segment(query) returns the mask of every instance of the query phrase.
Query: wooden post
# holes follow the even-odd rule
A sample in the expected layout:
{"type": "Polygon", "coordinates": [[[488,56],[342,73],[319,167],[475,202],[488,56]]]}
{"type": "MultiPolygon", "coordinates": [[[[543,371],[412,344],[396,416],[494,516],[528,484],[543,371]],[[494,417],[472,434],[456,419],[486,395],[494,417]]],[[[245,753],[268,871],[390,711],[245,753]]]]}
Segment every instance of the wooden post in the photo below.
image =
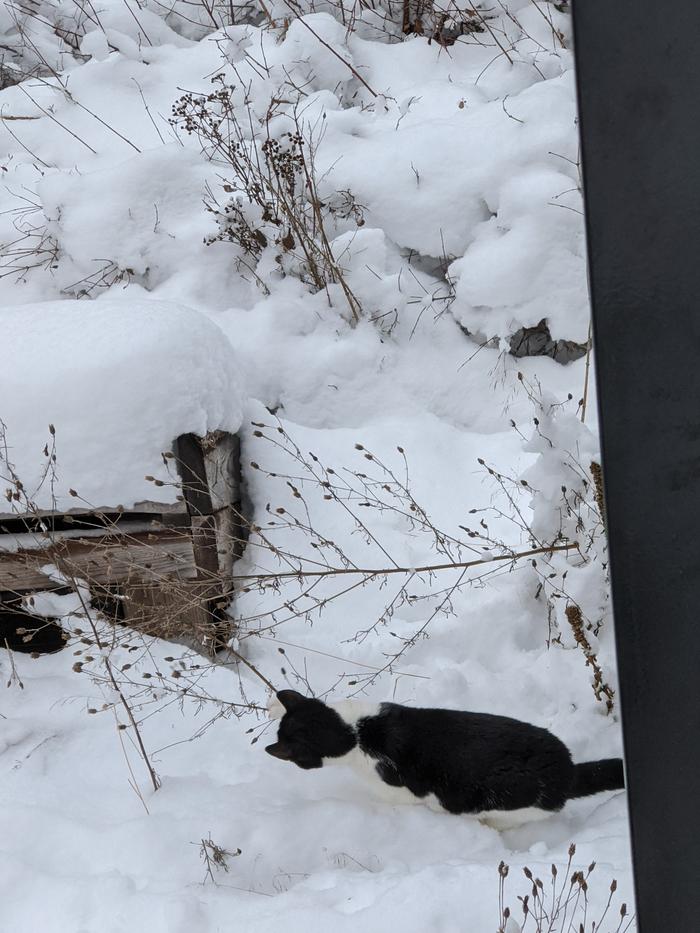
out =
{"type": "Polygon", "coordinates": [[[183,435],[176,440],[175,453],[182,484],[183,493],[191,521],[194,554],[198,580],[211,587],[207,602],[209,610],[216,623],[214,650],[224,646],[230,635],[230,623],[222,613],[222,604],[230,598],[233,563],[242,555],[245,544],[245,530],[242,518],[240,458],[240,442],[238,436],[215,431],[202,439],[192,434],[183,435]]]}

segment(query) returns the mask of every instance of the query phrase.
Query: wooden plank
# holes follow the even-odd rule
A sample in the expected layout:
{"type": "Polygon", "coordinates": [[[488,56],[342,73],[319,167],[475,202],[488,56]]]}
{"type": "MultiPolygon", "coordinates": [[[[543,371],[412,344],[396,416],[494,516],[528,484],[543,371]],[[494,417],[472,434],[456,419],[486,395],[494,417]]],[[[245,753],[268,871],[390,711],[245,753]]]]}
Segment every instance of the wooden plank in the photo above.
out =
{"type": "Polygon", "coordinates": [[[0,515],[0,590],[25,593],[55,586],[40,568],[50,563],[87,582],[93,591],[119,600],[125,623],[141,631],[168,638],[194,640],[215,652],[230,637],[232,622],[221,613],[221,603],[230,597],[232,567],[245,548],[245,532],[241,514],[240,438],[225,432],[213,432],[202,439],[190,433],[175,440],[174,450],[182,485],[183,501],[175,504],[141,503],[131,511],[119,508],[92,510],[81,508],[58,514],[49,511],[28,516],[4,515],[8,535],[3,535],[0,515]],[[42,521],[51,529],[51,540],[44,547],[41,541],[42,521]],[[2,538],[9,544],[3,551],[2,538]]]}
{"type": "Polygon", "coordinates": [[[247,540],[247,525],[243,518],[241,464],[240,457],[240,436],[227,434],[223,437],[215,449],[209,454],[205,446],[205,466],[212,493],[212,501],[217,531],[217,544],[220,572],[225,580],[232,576],[234,562],[242,556],[247,540]]]}
{"type": "Polygon", "coordinates": [[[60,511],[52,510],[33,510],[30,515],[18,511],[0,512],[0,523],[20,519],[24,517],[39,517],[46,518],[54,516],[72,516],[76,517],[92,515],[118,515],[126,518],[135,514],[144,513],[164,517],[170,515],[183,515],[187,513],[186,503],[180,501],[172,503],[162,502],[142,501],[135,504],[128,509],[118,504],[97,506],[89,508],[79,507],[60,511]]]}
{"type": "Polygon", "coordinates": [[[193,516],[191,520],[192,524],[192,536],[194,559],[198,579],[221,584],[216,528],[214,516],[193,516]]]}
{"type": "Polygon", "coordinates": [[[63,539],[41,550],[10,552],[0,552],[0,589],[24,592],[46,588],[48,579],[39,569],[46,564],[65,565],[76,576],[98,585],[111,585],[132,580],[159,582],[165,578],[194,579],[197,574],[191,534],[168,530],[158,533],[142,533],[131,535],[126,538],[114,535],[100,538],[63,539]]]}
{"type": "Polygon", "coordinates": [[[127,583],[120,587],[121,603],[124,615],[124,623],[142,633],[177,641],[196,641],[202,644],[209,643],[213,636],[214,628],[208,606],[211,586],[192,580],[173,583],[157,584],[127,583]]]}
{"type": "Polygon", "coordinates": [[[203,438],[187,435],[177,439],[176,449],[185,500],[191,517],[194,556],[198,579],[210,587],[204,606],[209,620],[209,628],[201,632],[201,640],[213,653],[226,644],[231,634],[232,624],[219,607],[230,598],[233,587],[231,580],[234,561],[241,555],[245,544],[241,508],[240,440],[238,436],[223,432],[214,432],[203,438]]]}
{"type": "Polygon", "coordinates": [[[193,435],[182,435],[175,444],[185,500],[192,519],[193,532],[198,536],[195,559],[203,574],[208,575],[218,571],[224,589],[228,589],[227,581],[231,576],[234,562],[241,556],[245,545],[245,532],[241,514],[240,440],[238,436],[224,432],[213,432],[201,439],[193,435]],[[213,516],[214,538],[210,533],[211,523],[196,520],[205,516],[213,516]],[[208,547],[212,553],[205,553],[208,547]]]}
{"type": "Polygon", "coordinates": [[[241,557],[246,545],[247,537],[242,528],[239,509],[234,506],[216,512],[213,517],[216,525],[216,545],[218,558],[219,572],[223,580],[230,580],[232,576],[234,563],[241,557]]]}
{"type": "Polygon", "coordinates": [[[226,508],[239,498],[240,476],[240,441],[239,436],[223,432],[213,432],[200,440],[204,469],[204,473],[211,503],[211,513],[226,508]]]}
{"type": "Polygon", "coordinates": [[[193,434],[184,434],[177,438],[174,447],[177,466],[182,486],[182,493],[184,497],[187,509],[190,515],[210,515],[213,510],[211,496],[209,490],[202,446],[198,437],[193,434]]]}

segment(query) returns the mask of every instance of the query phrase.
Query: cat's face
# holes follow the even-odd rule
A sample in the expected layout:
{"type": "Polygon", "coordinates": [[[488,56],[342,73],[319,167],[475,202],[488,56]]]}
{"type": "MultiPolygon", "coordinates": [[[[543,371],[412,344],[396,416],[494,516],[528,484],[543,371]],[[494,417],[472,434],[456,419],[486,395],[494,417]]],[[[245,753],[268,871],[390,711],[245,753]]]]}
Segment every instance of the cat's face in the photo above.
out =
{"type": "Polygon", "coordinates": [[[278,728],[278,741],[265,748],[269,754],[280,759],[290,761],[304,769],[322,768],[324,758],[341,756],[352,750],[356,743],[353,731],[334,710],[319,700],[305,697],[293,690],[284,690],[277,693],[277,699],[285,711],[278,728]]]}

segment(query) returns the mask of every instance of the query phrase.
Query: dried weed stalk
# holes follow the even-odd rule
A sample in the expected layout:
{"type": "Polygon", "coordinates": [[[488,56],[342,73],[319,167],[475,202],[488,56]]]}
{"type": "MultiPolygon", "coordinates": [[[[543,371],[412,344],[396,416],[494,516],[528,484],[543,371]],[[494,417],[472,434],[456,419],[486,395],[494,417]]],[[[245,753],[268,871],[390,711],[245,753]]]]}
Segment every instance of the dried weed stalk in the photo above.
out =
{"type": "Polygon", "coordinates": [[[482,516],[476,529],[460,526],[471,537],[484,541],[490,538],[488,516],[492,515],[511,523],[533,548],[576,540],[577,548],[571,559],[563,560],[554,551],[530,562],[536,580],[535,598],[544,602],[548,621],[548,645],[564,645],[573,635],[573,644],[581,649],[593,673],[592,686],[596,697],[611,713],[614,703],[614,691],[602,671],[594,644],[611,619],[607,543],[604,520],[605,516],[599,465],[594,461],[586,469],[579,444],[586,429],[574,415],[575,402],[571,393],[562,401],[545,400],[541,387],[518,373],[519,381],[535,410],[529,426],[521,426],[511,419],[512,427],[530,450],[538,450],[548,489],[546,496],[535,484],[536,479],[510,475],[481,460],[481,465],[508,504],[507,510],[491,507],[474,513],[482,516]],[[580,572],[587,572],[587,611],[581,605],[580,589],[573,583],[580,572]],[[568,419],[568,433],[559,434],[559,418],[568,419]],[[559,493],[553,495],[551,489],[556,487],[553,477],[559,482],[559,493]]]}
{"type": "Polygon", "coordinates": [[[593,461],[590,465],[590,472],[593,479],[595,490],[595,500],[602,523],[606,526],[607,522],[604,493],[602,469],[599,463],[593,461]]]}
{"type": "Polygon", "coordinates": [[[221,871],[228,873],[230,869],[228,859],[237,857],[242,854],[242,850],[237,848],[233,851],[228,850],[214,842],[210,833],[206,839],[202,838],[200,842],[199,854],[205,866],[205,875],[202,883],[206,885],[207,879],[216,885],[217,881],[215,875],[221,871]]]}
{"type": "Polygon", "coordinates": [[[618,887],[616,879],[610,881],[606,900],[600,912],[592,916],[589,891],[596,863],[592,862],[585,870],[572,870],[576,846],[572,843],[568,849],[568,863],[561,869],[552,863],[549,878],[545,883],[526,866],[522,869],[530,891],[523,895],[517,895],[521,915],[515,928],[512,922],[516,919],[510,907],[506,903],[506,880],[509,875],[509,866],[502,861],[498,866],[499,884],[499,925],[497,933],[510,933],[512,928],[527,933],[563,933],[567,931],[579,933],[603,933],[603,922],[608,933],[624,933],[635,928],[635,916],[629,914],[627,904],[623,903],[613,911],[612,907],[618,887]]]}
{"type": "Polygon", "coordinates": [[[362,209],[347,190],[322,198],[319,190],[314,158],[318,141],[304,124],[297,107],[291,112],[292,130],[274,135],[271,128],[272,110],[260,120],[249,103],[236,103],[242,89],[227,83],[221,73],[211,79],[215,89],[208,96],[186,92],[173,106],[171,124],[198,138],[205,157],[223,166],[227,176],[222,188],[228,198],[221,204],[217,194],[209,190],[206,200],[207,210],[214,216],[218,229],[206,242],[228,241],[238,246],[238,264],[250,272],[264,292],[268,289],[257,269],[263,254],[269,251],[279,274],[297,276],[315,291],[325,291],[331,301],[329,287],[339,286],[347,304],[352,322],[356,324],[361,314],[360,303],[349,286],[331,244],[333,223],[338,218],[352,218],[358,227],[364,223],[362,209]]]}
{"type": "Polygon", "coordinates": [[[38,270],[51,271],[57,267],[59,256],[59,244],[49,229],[40,205],[25,194],[18,197],[21,202],[20,206],[7,212],[11,215],[11,222],[17,234],[14,238],[0,244],[0,278],[12,277],[18,282],[25,280],[29,275],[38,270]]]}
{"type": "MultiPolygon", "coordinates": [[[[129,699],[121,687],[110,649],[114,643],[113,632],[102,633],[91,608],[89,590],[84,581],[76,576],[68,562],[65,566],[52,572],[52,578],[68,588],[78,598],[82,616],[89,628],[89,636],[82,641],[93,647],[100,660],[104,683],[109,685],[118,699],[104,706],[114,709],[120,705],[129,725],[117,722],[117,729],[131,728],[131,737],[145,765],[154,791],[158,790],[160,782],[145,747],[140,728],[129,699]]],[[[50,537],[52,533],[50,523],[43,520],[37,507],[10,462],[4,423],[0,422],[0,463],[3,469],[2,480],[8,484],[5,491],[5,498],[16,510],[39,519],[43,534],[50,537]]],[[[47,444],[44,450],[46,465],[42,482],[48,480],[53,491],[56,478],[55,473],[56,456],[55,443],[55,429],[50,425],[51,447],[47,444]]]]}
{"type": "Polygon", "coordinates": [[[571,603],[566,607],[565,612],[576,642],[583,652],[586,658],[586,664],[593,669],[593,680],[592,687],[597,700],[605,703],[608,713],[613,710],[614,690],[605,682],[597,656],[585,634],[583,616],[580,608],[576,603],[571,603]]]}

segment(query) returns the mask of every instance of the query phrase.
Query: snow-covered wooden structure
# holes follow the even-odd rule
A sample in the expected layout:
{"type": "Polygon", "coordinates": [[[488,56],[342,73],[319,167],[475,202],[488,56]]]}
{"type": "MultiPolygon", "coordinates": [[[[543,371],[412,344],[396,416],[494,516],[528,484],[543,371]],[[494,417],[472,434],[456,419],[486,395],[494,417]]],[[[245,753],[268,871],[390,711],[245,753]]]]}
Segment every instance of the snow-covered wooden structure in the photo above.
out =
{"type": "Polygon", "coordinates": [[[40,510],[0,512],[0,600],[14,606],[35,592],[58,587],[52,567],[67,578],[68,586],[85,581],[95,605],[109,608],[116,617],[135,628],[167,634],[205,633],[211,626],[213,641],[223,636],[223,627],[217,623],[220,607],[230,599],[232,563],[241,555],[246,533],[242,517],[239,446],[237,435],[216,431],[202,438],[189,434],[181,435],[173,444],[172,461],[176,466],[182,498],[174,504],[143,501],[131,507],[74,508],[65,512],[40,510]]]}
{"type": "Polygon", "coordinates": [[[14,384],[15,403],[0,381],[0,411],[4,436],[0,464],[8,506],[0,508],[0,604],[15,611],[34,592],[86,584],[93,604],[132,627],[171,637],[193,639],[214,650],[229,633],[222,609],[230,599],[233,562],[241,555],[245,540],[238,431],[241,419],[241,400],[230,347],[212,322],[175,304],[100,302],[98,313],[87,302],[55,302],[27,308],[21,329],[34,314],[50,331],[58,319],[62,330],[80,327],[82,342],[105,345],[104,330],[117,332],[101,374],[86,394],[66,384],[66,377],[83,381],[84,373],[77,364],[73,372],[43,373],[37,387],[14,384]],[[40,446],[39,423],[51,425],[39,475],[30,454],[40,446]],[[141,339],[122,339],[128,325],[137,325],[141,339]],[[22,387],[31,398],[17,400],[22,387]],[[33,420],[23,418],[30,407],[33,420]]]}

